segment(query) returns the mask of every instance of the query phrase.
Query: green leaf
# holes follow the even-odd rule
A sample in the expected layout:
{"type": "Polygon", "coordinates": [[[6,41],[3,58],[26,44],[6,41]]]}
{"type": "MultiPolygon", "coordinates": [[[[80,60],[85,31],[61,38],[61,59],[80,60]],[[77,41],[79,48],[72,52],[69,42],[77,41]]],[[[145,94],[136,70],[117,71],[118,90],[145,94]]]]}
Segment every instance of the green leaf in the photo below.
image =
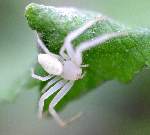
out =
{"type": "MultiPolygon", "coordinates": [[[[82,42],[93,38],[103,34],[103,33],[107,33],[119,31],[127,31],[129,35],[125,36],[119,37],[112,39],[107,42],[105,42],[102,46],[98,46],[87,51],[83,54],[84,60],[83,64],[89,64],[89,67],[85,69],[86,73],[85,77],[81,80],[76,81],[72,89],[68,95],[67,95],[63,101],[66,101],[83,94],[99,86],[104,82],[110,80],[117,80],[124,83],[128,82],[133,79],[134,76],[138,73],[144,68],[150,67],[150,29],[146,28],[141,28],[133,29],[123,25],[109,18],[108,19],[97,23],[76,39],[72,42],[76,46],[82,42]]],[[[64,40],[68,33],[80,27],[86,23],[89,20],[96,18],[94,17],[102,14],[94,12],[80,10],[73,8],[57,8],[50,6],[39,5],[32,3],[27,6],[26,9],[25,16],[27,20],[30,27],[40,33],[41,33],[41,37],[43,41],[49,50],[54,53],[58,55],[60,49],[63,44],[64,40]]],[[[40,80],[38,84],[41,84],[40,80]]],[[[39,73],[39,70],[36,71],[39,73]]]]}

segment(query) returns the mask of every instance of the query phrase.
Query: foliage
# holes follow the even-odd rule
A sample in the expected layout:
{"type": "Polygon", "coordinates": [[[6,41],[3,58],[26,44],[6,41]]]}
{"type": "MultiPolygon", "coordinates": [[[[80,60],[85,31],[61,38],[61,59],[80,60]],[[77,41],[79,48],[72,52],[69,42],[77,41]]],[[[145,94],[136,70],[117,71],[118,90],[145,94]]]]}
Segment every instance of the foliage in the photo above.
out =
{"type": "MultiPolygon", "coordinates": [[[[98,36],[104,33],[108,33],[118,31],[127,31],[128,35],[112,39],[105,43],[101,46],[96,47],[84,52],[83,58],[84,60],[84,64],[89,64],[89,67],[85,69],[86,73],[85,77],[81,80],[76,81],[71,91],[64,100],[65,102],[70,99],[74,97],[79,97],[79,95],[83,94],[99,86],[104,82],[110,80],[117,80],[124,83],[128,82],[133,79],[134,76],[143,69],[150,66],[150,30],[145,28],[141,28],[133,29],[123,25],[109,18],[107,20],[97,23],[76,39],[72,43],[76,46],[80,43],[87,40],[98,36]]],[[[94,17],[101,14],[95,12],[79,10],[74,8],[58,8],[30,3],[26,8],[25,16],[27,20],[30,27],[34,30],[41,34],[41,38],[49,50],[54,53],[58,54],[61,47],[67,34],[72,31],[80,27],[89,20],[94,19],[94,17]]],[[[39,67],[36,71],[37,75],[39,72],[39,67]]],[[[39,86],[41,83],[39,80],[39,86]]]]}

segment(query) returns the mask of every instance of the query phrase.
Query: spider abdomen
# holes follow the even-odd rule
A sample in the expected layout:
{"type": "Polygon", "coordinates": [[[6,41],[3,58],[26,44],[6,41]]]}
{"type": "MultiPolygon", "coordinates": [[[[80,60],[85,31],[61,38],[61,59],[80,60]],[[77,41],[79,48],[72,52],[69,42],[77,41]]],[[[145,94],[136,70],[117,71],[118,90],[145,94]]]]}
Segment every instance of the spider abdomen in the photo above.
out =
{"type": "Polygon", "coordinates": [[[55,57],[48,54],[39,54],[38,57],[38,61],[39,63],[47,73],[55,75],[61,75],[63,71],[63,66],[61,62],[55,57]]]}

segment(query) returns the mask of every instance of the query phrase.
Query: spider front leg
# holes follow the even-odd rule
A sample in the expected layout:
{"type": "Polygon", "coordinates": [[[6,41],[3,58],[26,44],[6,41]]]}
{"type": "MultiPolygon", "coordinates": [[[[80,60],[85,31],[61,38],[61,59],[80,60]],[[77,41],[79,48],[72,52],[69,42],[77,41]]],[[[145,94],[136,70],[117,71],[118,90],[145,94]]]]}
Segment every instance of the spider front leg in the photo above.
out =
{"type": "Polygon", "coordinates": [[[66,50],[64,45],[63,45],[60,50],[59,55],[60,53],[60,57],[61,55],[65,61],[66,60],[70,59],[69,56],[65,53],[65,49],[66,50]]]}
{"type": "Polygon", "coordinates": [[[65,39],[64,43],[60,50],[60,55],[65,58],[69,57],[68,56],[72,59],[74,59],[75,51],[71,42],[85,31],[93,25],[98,21],[106,20],[104,19],[107,17],[101,16],[96,16],[98,17],[94,17],[96,18],[87,22],[81,27],[68,34],[68,35],[65,39]],[[66,50],[66,54],[65,52],[66,50]]]}
{"type": "Polygon", "coordinates": [[[41,49],[42,49],[43,52],[47,54],[52,54],[50,52],[40,38],[37,32],[37,46],[41,49]]]}
{"type": "Polygon", "coordinates": [[[81,114],[76,115],[76,116],[71,118],[70,120],[65,122],[66,121],[63,121],[57,113],[54,108],[61,99],[66,95],[73,85],[75,83],[73,81],[69,81],[69,82],[65,84],[61,90],[59,91],[51,102],[49,106],[49,111],[50,113],[55,119],[59,124],[59,125],[63,127],[67,124],[79,117],[80,117],[81,114]]]}
{"type": "Polygon", "coordinates": [[[57,58],[61,60],[61,58],[57,55],[49,51],[45,45],[40,38],[38,34],[37,35],[37,44],[40,49],[46,54],[48,54],[57,58]]]}
{"type": "Polygon", "coordinates": [[[114,32],[110,33],[104,34],[95,38],[91,40],[86,41],[80,44],[76,47],[76,51],[75,58],[76,62],[78,65],[82,64],[82,53],[87,50],[89,50],[89,49],[94,47],[98,45],[103,45],[101,44],[107,41],[114,38],[126,35],[128,35],[128,33],[126,32],[114,32]]]}

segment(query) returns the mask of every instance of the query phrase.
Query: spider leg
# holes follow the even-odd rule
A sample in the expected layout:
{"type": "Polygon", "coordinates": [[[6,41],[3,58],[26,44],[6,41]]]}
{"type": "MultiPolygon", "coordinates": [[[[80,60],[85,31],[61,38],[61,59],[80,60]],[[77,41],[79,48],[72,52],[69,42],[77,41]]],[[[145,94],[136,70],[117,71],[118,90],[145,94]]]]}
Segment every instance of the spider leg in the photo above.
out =
{"type": "Polygon", "coordinates": [[[42,49],[44,53],[48,54],[52,54],[50,52],[45,45],[40,38],[38,34],[37,35],[37,44],[40,48],[41,49],[42,49]]]}
{"type": "Polygon", "coordinates": [[[80,78],[81,79],[86,75],[86,71],[84,71],[80,78]]]}
{"type": "Polygon", "coordinates": [[[69,57],[72,58],[74,56],[75,52],[72,43],[71,45],[72,40],[73,40],[83,33],[83,32],[89,28],[93,25],[98,21],[101,21],[105,19],[107,17],[102,16],[99,16],[95,17],[95,19],[91,20],[86,23],[81,27],[68,34],[68,35],[65,39],[65,40],[64,44],[60,50],[60,54],[62,57],[66,57],[67,55],[65,54],[65,50],[66,50],[69,57]]]}
{"type": "Polygon", "coordinates": [[[66,59],[71,59],[69,57],[65,52],[65,46],[63,45],[60,50],[59,54],[64,58],[62,59],[68,60],[66,59]]]}
{"type": "Polygon", "coordinates": [[[66,122],[63,121],[57,113],[54,108],[57,104],[67,93],[71,88],[73,86],[74,82],[72,81],[70,81],[63,86],[63,87],[57,94],[51,102],[49,106],[49,111],[50,113],[55,119],[59,124],[59,125],[63,127],[64,126],[69,122],[75,119],[81,115],[77,115],[68,121],[66,122]]]}
{"type": "Polygon", "coordinates": [[[60,59],[61,58],[57,55],[49,51],[45,45],[40,38],[38,34],[37,35],[37,45],[42,49],[44,53],[48,54],[60,59]]]}
{"type": "Polygon", "coordinates": [[[89,49],[98,45],[103,45],[101,44],[113,38],[120,36],[126,35],[129,33],[125,32],[114,32],[110,33],[104,34],[95,38],[91,40],[86,41],[80,44],[76,47],[76,52],[75,59],[77,64],[80,65],[82,62],[82,55],[83,51],[85,51],[89,49]]]}
{"type": "Polygon", "coordinates": [[[58,82],[53,86],[46,92],[42,95],[39,101],[39,108],[38,117],[41,118],[42,118],[42,114],[44,105],[44,101],[53,94],[65,85],[66,81],[62,80],[61,80],[58,82]]]}
{"type": "Polygon", "coordinates": [[[89,67],[89,64],[85,64],[83,65],[79,66],[83,68],[89,67]]]}
{"type": "Polygon", "coordinates": [[[47,91],[49,87],[61,79],[61,78],[57,76],[55,77],[47,83],[47,85],[43,88],[41,92],[43,93],[47,91]]]}
{"type": "Polygon", "coordinates": [[[31,76],[35,79],[43,81],[46,81],[54,77],[54,75],[49,75],[44,77],[37,75],[34,73],[34,69],[32,67],[31,72],[31,76]]]}

